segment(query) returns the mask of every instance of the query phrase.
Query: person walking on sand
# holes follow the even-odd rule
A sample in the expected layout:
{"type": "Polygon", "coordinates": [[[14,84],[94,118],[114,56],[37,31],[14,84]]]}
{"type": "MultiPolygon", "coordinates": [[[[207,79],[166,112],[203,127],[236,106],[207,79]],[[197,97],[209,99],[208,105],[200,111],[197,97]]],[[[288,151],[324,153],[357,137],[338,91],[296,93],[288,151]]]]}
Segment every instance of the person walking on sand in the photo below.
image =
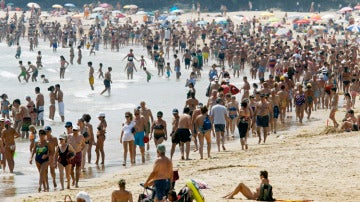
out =
{"type": "Polygon", "coordinates": [[[211,158],[210,151],[211,153],[211,135],[212,123],[209,115],[208,114],[208,110],[206,106],[204,106],[200,108],[201,112],[201,116],[200,114],[195,120],[195,127],[198,133],[199,147],[200,159],[203,159],[203,155],[204,139],[206,140],[207,144],[207,150],[208,158],[211,158]]]}
{"type": "Polygon", "coordinates": [[[111,75],[112,67],[108,67],[108,71],[105,74],[104,83],[103,81],[105,88],[100,94],[101,95],[107,91],[108,91],[108,95],[110,96],[111,88],[111,82],[112,84],[111,75]]]}
{"type": "Polygon", "coordinates": [[[162,142],[167,140],[167,134],[166,121],[162,119],[163,115],[163,112],[159,111],[158,113],[157,111],[157,120],[156,120],[152,123],[150,135],[150,139],[152,139],[152,137],[154,137],[154,141],[155,145],[156,146],[162,143],[162,142]]]}
{"type": "Polygon", "coordinates": [[[91,116],[88,114],[83,114],[82,119],[84,119],[85,123],[85,127],[86,127],[90,136],[90,140],[89,141],[87,153],[88,163],[91,163],[91,158],[92,146],[95,145],[96,145],[94,136],[93,127],[91,123],[90,125],[91,116]]]}
{"type": "MultiPolygon", "coordinates": [[[[146,136],[149,136],[150,132],[150,127],[151,125],[154,121],[153,115],[152,114],[151,109],[147,108],[146,105],[145,101],[141,101],[140,104],[140,113],[146,120],[146,126],[145,130],[146,136]]],[[[150,144],[148,141],[147,146],[147,150],[151,149],[150,148],[150,144]]]]}
{"type": "Polygon", "coordinates": [[[65,58],[63,57],[65,56],[60,56],[60,79],[64,79],[65,71],[68,66],[69,66],[69,62],[67,62],[65,58]]]}
{"type": "Polygon", "coordinates": [[[133,199],[132,194],[129,190],[128,192],[125,187],[126,183],[125,179],[120,179],[118,183],[119,187],[119,190],[114,190],[111,195],[111,202],[120,202],[118,201],[125,202],[133,202],[133,199]]]}
{"type": "Polygon", "coordinates": [[[55,110],[56,110],[55,105],[56,95],[54,89],[55,91],[55,87],[54,86],[50,86],[48,89],[49,92],[50,90],[49,97],[50,104],[49,107],[49,118],[50,120],[54,120],[55,110]]]}
{"type": "Polygon", "coordinates": [[[120,139],[120,144],[124,145],[123,146],[123,166],[126,166],[127,157],[127,153],[129,152],[131,164],[136,163],[133,161],[134,157],[134,146],[135,148],[134,140],[135,140],[134,136],[135,128],[134,130],[135,123],[133,120],[133,114],[130,112],[126,112],[125,115],[125,121],[122,125],[122,129],[120,139]]]}
{"type": "Polygon", "coordinates": [[[59,114],[61,118],[61,122],[64,122],[64,111],[65,113],[64,108],[64,103],[63,99],[64,95],[62,90],[60,88],[60,84],[56,84],[55,87],[55,98],[58,102],[58,104],[59,114]]]}
{"type": "MultiPolygon", "coordinates": [[[[48,148],[49,160],[50,173],[53,180],[54,189],[55,188],[57,187],[56,178],[56,174],[55,172],[56,166],[54,166],[55,161],[54,158],[55,150],[58,145],[58,143],[57,138],[52,136],[52,130],[50,126],[45,126],[44,129],[46,133],[46,139],[48,148]]],[[[47,175],[46,176],[47,178],[47,175]]]]}
{"type": "Polygon", "coordinates": [[[218,150],[220,153],[220,141],[222,145],[222,149],[225,151],[226,149],[224,145],[225,141],[225,135],[224,137],[226,123],[228,118],[227,108],[224,105],[223,107],[223,102],[224,102],[221,98],[217,98],[216,100],[216,104],[215,105],[211,107],[210,115],[212,122],[214,125],[215,132],[217,145],[218,146],[218,150]]]}
{"type": "Polygon", "coordinates": [[[103,112],[99,113],[98,118],[100,122],[98,126],[97,127],[97,138],[95,151],[96,153],[96,160],[95,164],[98,164],[100,159],[100,153],[101,155],[101,163],[103,166],[105,158],[104,145],[107,123],[105,119],[105,113],[101,113],[103,112]]]}
{"type": "Polygon", "coordinates": [[[56,148],[54,156],[54,164],[55,168],[58,167],[59,171],[61,188],[60,190],[64,190],[64,169],[65,171],[65,176],[67,180],[67,189],[70,189],[70,182],[71,164],[69,163],[72,159],[74,157],[75,151],[71,145],[67,143],[67,135],[63,134],[59,136],[59,143],[57,147],[56,148]]]}
{"type": "Polygon", "coordinates": [[[89,83],[92,90],[94,90],[94,85],[93,87],[94,83],[94,68],[92,66],[92,62],[90,61],[88,62],[89,72],[89,83]]]}
{"type": "Polygon", "coordinates": [[[135,108],[134,113],[135,118],[134,119],[135,124],[134,129],[135,127],[135,132],[134,136],[135,140],[134,143],[135,143],[133,160],[135,163],[136,150],[136,146],[139,146],[142,158],[142,163],[145,163],[145,146],[144,139],[145,135],[148,137],[148,133],[147,135],[145,134],[145,130],[147,126],[147,120],[140,114],[140,110],[139,108],[135,108]]]}
{"type": "Polygon", "coordinates": [[[269,115],[271,110],[272,110],[270,105],[269,102],[266,101],[265,94],[261,94],[260,97],[260,101],[257,103],[254,115],[256,118],[256,126],[257,134],[259,138],[258,144],[260,144],[262,139],[261,138],[261,128],[263,129],[263,133],[264,137],[263,142],[265,143],[267,137],[269,124],[269,115]]]}
{"type": "Polygon", "coordinates": [[[338,108],[338,104],[339,96],[336,91],[337,91],[337,88],[332,88],[330,92],[331,97],[330,108],[331,109],[329,117],[333,122],[335,128],[337,128],[339,124],[337,122],[335,118],[335,115],[338,108]]]}
{"type": "Polygon", "coordinates": [[[15,142],[15,138],[16,138],[20,137],[19,133],[13,128],[11,127],[11,123],[9,119],[6,119],[4,122],[4,129],[2,129],[1,133],[1,137],[3,146],[3,150],[2,155],[3,153],[3,162],[2,166],[4,172],[6,167],[6,163],[7,161],[8,165],[10,173],[13,173],[14,168],[15,164],[14,159],[14,155],[16,148],[15,142]]]}
{"type": "Polygon", "coordinates": [[[74,157],[71,162],[72,166],[71,165],[71,170],[72,186],[74,186],[77,188],[79,187],[78,184],[79,179],[80,175],[81,166],[82,156],[82,151],[85,146],[85,140],[83,136],[79,134],[79,131],[78,127],[74,127],[76,128],[73,128],[73,133],[69,134],[68,136],[68,140],[69,144],[71,144],[74,149],[75,153],[74,157]],[[74,169],[75,167],[75,171],[74,173],[74,169]]]}
{"type": "Polygon", "coordinates": [[[161,144],[160,143],[157,147],[157,154],[158,158],[154,163],[154,165],[153,170],[144,184],[144,187],[147,187],[153,185],[155,190],[155,200],[153,201],[158,202],[163,201],[167,194],[172,188],[171,185],[173,178],[173,166],[171,160],[165,155],[166,151],[166,149],[165,145],[161,144]]]}
{"type": "Polygon", "coordinates": [[[183,111],[183,114],[179,116],[178,126],[176,131],[173,135],[172,140],[171,157],[171,159],[175,150],[176,144],[180,144],[181,158],[183,160],[190,160],[189,156],[190,152],[191,133],[190,130],[193,126],[190,114],[190,108],[186,107],[185,107],[183,111]],[[184,143],[185,145],[185,150],[186,158],[184,155],[184,143]]]}
{"type": "Polygon", "coordinates": [[[260,195],[260,192],[262,185],[267,184],[269,184],[268,173],[267,171],[260,171],[260,183],[259,188],[258,186],[254,192],[253,192],[243,183],[239,183],[235,189],[231,192],[224,196],[223,198],[231,199],[235,198],[233,197],[240,192],[241,193],[248,199],[255,200],[257,200],[260,195]]]}
{"type": "Polygon", "coordinates": [[[36,99],[36,103],[37,119],[37,126],[44,126],[44,103],[45,103],[44,99],[44,95],[40,92],[40,88],[38,87],[35,88],[36,99]]]}

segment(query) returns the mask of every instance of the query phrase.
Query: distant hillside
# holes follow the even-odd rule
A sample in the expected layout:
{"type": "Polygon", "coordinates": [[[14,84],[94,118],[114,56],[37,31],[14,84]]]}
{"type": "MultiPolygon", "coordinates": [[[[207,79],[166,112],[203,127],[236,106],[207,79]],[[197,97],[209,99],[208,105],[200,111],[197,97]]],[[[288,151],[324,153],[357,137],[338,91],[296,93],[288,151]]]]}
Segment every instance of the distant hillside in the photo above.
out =
{"type": "MultiPolygon", "coordinates": [[[[234,11],[249,10],[249,0],[195,0],[197,1],[189,0],[120,0],[122,1],[114,0],[102,1],[111,4],[115,7],[116,3],[119,2],[123,6],[127,4],[134,4],[139,6],[139,8],[144,8],[144,10],[153,10],[157,9],[164,10],[169,8],[175,4],[179,5],[180,9],[191,9],[193,2],[195,6],[198,1],[201,6],[201,10],[215,11],[219,11],[221,5],[227,6],[228,11],[234,11]]],[[[314,10],[318,10],[318,3],[322,11],[332,9],[338,9],[340,4],[342,7],[352,5],[350,6],[355,6],[358,0],[251,0],[252,4],[252,10],[264,10],[274,8],[289,11],[293,11],[297,10],[297,2],[300,2],[298,7],[300,11],[309,11],[311,2],[315,2],[314,10]]],[[[80,8],[82,8],[84,4],[88,4],[90,3],[97,4],[98,1],[86,0],[36,0],[30,1],[22,0],[6,0],[6,3],[14,3],[14,6],[26,9],[26,4],[31,1],[39,4],[44,10],[49,10],[54,3],[63,5],[66,3],[73,3],[80,8]]]]}

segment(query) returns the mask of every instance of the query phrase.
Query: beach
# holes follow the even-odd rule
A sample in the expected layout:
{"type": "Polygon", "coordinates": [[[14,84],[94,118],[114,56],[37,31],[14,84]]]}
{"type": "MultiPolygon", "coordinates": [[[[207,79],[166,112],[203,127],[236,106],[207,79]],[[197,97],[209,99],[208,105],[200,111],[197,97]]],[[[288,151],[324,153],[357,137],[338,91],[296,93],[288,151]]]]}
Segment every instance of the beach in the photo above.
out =
{"type": "MultiPolygon", "coordinates": [[[[301,124],[295,121],[295,112],[288,113],[284,126],[279,122],[279,130],[268,137],[266,144],[257,144],[258,137],[248,138],[249,150],[242,151],[237,131],[235,139],[228,138],[226,142],[227,151],[217,152],[213,138],[212,151],[213,158],[201,160],[198,152],[190,152],[191,161],[182,161],[177,147],[173,161],[173,166],[179,170],[180,179],[176,183],[176,191],[180,190],[188,179],[198,179],[207,183],[210,188],[202,190],[206,201],[228,201],[247,200],[239,193],[233,200],[221,198],[235,188],[241,181],[253,190],[259,185],[259,170],[267,170],[275,198],[285,200],[344,201],[360,201],[359,173],[358,168],[360,164],[355,160],[360,157],[358,132],[338,132],[327,118],[330,111],[322,109],[313,112],[310,119],[301,124]]],[[[83,113],[88,112],[93,116],[92,125],[99,123],[96,116],[99,112],[105,112],[109,127],[109,135],[105,141],[107,157],[103,168],[89,163],[89,170],[95,172],[94,177],[80,178],[80,188],[67,190],[36,193],[38,174],[34,165],[27,169],[28,142],[19,141],[18,157],[25,161],[16,165],[15,170],[20,170],[28,178],[33,175],[27,186],[32,183],[34,187],[26,189],[26,193],[17,193],[16,186],[10,185],[15,195],[6,197],[5,201],[63,201],[66,195],[70,195],[73,200],[80,190],[88,192],[94,202],[109,201],[113,190],[118,189],[117,183],[120,178],[127,180],[126,188],[133,193],[133,199],[136,201],[139,194],[143,193],[143,189],[139,184],[146,180],[152,169],[152,163],[155,158],[155,149],[152,141],[150,151],[146,153],[147,163],[133,166],[121,167],[122,147],[119,142],[123,114],[127,111],[132,111],[143,99],[154,113],[164,110],[164,119],[171,125],[171,110],[175,108],[182,109],[186,100],[184,84],[191,71],[184,70],[180,80],[171,79],[155,76],[147,84],[145,73],[141,70],[135,73],[134,80],[128,81],[122,67],[126,64],[122,59],[132,47],[136,56],[146,55],[146,50],[140,45],[125,47],[119,53],[101,49],[93,56],[89,56],[88,51],[84,51],[83,64],[71,66],[67,71],[65,80],[58,79],[58,57],[62,54],[68,58],[69,49],[59,48],[55,55],[46,43],[41,42],[38,50],[43,51],[44,69],[52,84],[60,83],[65,94],[66,119],[75,122],[83,113]],[[86,61],[93,61],[96,70],[99,62],[114,68],[112,96],[102,96],[98,95],[103,89],[102,80],[96,80],[94,93],[88,85],[86,61]]],[[[18,84],[16,77],[18,72],[17,61],[13,58],[15,47],[8,48],[5,44],[0,44],[4,49],[12,51],[5,56],[8,61],[0,61],[3,66],[0,74],[9,87],[12,97],[23,97],[27,94],[32,93],[35,86],[40,85],[47,99],[47,85],[39,83],[18,84]]],[[[196,82],[197,98],[200,102],[206,102],[205,91],[208,84],[207,75],[196,82]]],[[[56,137],[64,131],[63,125],[56,114],[56,121],[47,120],[45,125],[52,125],[56,137]]],[[[241,24],[235,16],[240,14],[250,19],[264,12],[232,12],[227,15],[237,24],[241,24]]],[[[184,25],[188,19],[198,19],[196,14],[186,13],[177,17],[184,25]]],[[[201,13],[200,18],[210,22],[218,13],[201,13]]],[[[36,54],[23,51],[22,61],[34,60],[36,54]]],[[[337,120],[343,119],[346,110],[339,104],[340,108],[336,115],[337,120]]],[[[231,78],[231,83],[237,86],[243,85],[241,78],[231,78]]],[[[148,69],[155,75],[157,70],[148,58],[148,69]]],[[[142,15],[131,15],[132,21],[142,22],[142,15]]],[[[282,18],[286,12],[274,11],[275,17],[282,18]]],[[[171,148],[169,139],[166,143],[168,155],[171,148]]],[[[22,49],[27,49],[28,42],[23,40],[22,49]]],[[[206,65],[202,74],[206,75],[210,67],[206,65]]],[[[358,114],[359,102],[358,100],[354,112],[358,114]]],[[[288,23],[282,26],[289,28],[293,25],[288,23]]],[[[335,12],[325,12],[320,15],[329,14],[335,14],[335,12]]],[[[58,21],[65,21],[65,17],[59,17],[58,21]]],[[[299,13],[287,13],[288,17],[299,13]]],[[[93,21],[84,21],[85,26],[93,21]]],[[[17,175],[17,184],[22,179],[17,175]]],[[[239,101],[242,95],[236,95],[239,101]]],[[[300,13],[305,16],[311,13],[300,13]]],[[[173,65],[173,57],[169,60],[173,65]]],[[[50,22],[54,17],[47,18],[50,22]]],[[[245,72],[248,76],[248,67],[245,72]]],[[[7,176],[1,176],[6,180],[7,176]]]]}

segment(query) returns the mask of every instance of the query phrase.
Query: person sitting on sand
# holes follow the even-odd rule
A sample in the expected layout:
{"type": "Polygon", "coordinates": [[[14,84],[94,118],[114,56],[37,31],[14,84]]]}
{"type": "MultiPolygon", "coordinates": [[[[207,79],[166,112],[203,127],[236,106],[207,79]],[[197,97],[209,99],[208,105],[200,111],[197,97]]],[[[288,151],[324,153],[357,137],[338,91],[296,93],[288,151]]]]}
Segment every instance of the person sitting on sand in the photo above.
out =
{"type": "Polygon", "coordinates": [[[118,183],[119,187],[119,190],[115,190],[112,192],[111,199],[112,202],[132,202],[133,200],[132,195],[133,194],[125,189],[126,181],[124,179],[120,179],[118,183]]]}
{"type": "Polygon", "coordinates": [[[263,184],[269,184],[268,173],[267,171],[260,171],[260,184],[258,188],[256,188],[256,191],[252,192],[245,184],[241,183],[239,183],[237,187],[231,192],[224,196],[223,198],[231,199],[235,198],[233,197],[240,192],[248,199],[255,200],[259,197],[260,193],[260,189],[263,184]]]}
{"type": "Polygon", "coordinates": [[[345,118],[341,121],[343,122],[341,128],[341,130],[348,132],[354,131],[358,131],[359,130],[358,123],[358,119],[354,116],[354,112],[351,108],[350,111],[349,109],[345,115],[345,118]]]}

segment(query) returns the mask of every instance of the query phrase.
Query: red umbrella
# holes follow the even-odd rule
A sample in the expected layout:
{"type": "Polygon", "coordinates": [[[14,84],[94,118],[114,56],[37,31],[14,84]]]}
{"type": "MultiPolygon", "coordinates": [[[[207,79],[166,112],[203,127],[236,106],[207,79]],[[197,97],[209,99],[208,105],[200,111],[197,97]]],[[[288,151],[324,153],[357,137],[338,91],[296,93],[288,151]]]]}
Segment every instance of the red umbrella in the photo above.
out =
{"type": "Polygon", "coordinates": [[[295,21],[296,24],[308,24],[311,22],[309,20],[303,19],[301,20],[295,21]]]}
{"type": "Polygon", "coordinates": [[[120,13],[115,16],[117,18],[125,18],[126,16],[120,13]]]}

